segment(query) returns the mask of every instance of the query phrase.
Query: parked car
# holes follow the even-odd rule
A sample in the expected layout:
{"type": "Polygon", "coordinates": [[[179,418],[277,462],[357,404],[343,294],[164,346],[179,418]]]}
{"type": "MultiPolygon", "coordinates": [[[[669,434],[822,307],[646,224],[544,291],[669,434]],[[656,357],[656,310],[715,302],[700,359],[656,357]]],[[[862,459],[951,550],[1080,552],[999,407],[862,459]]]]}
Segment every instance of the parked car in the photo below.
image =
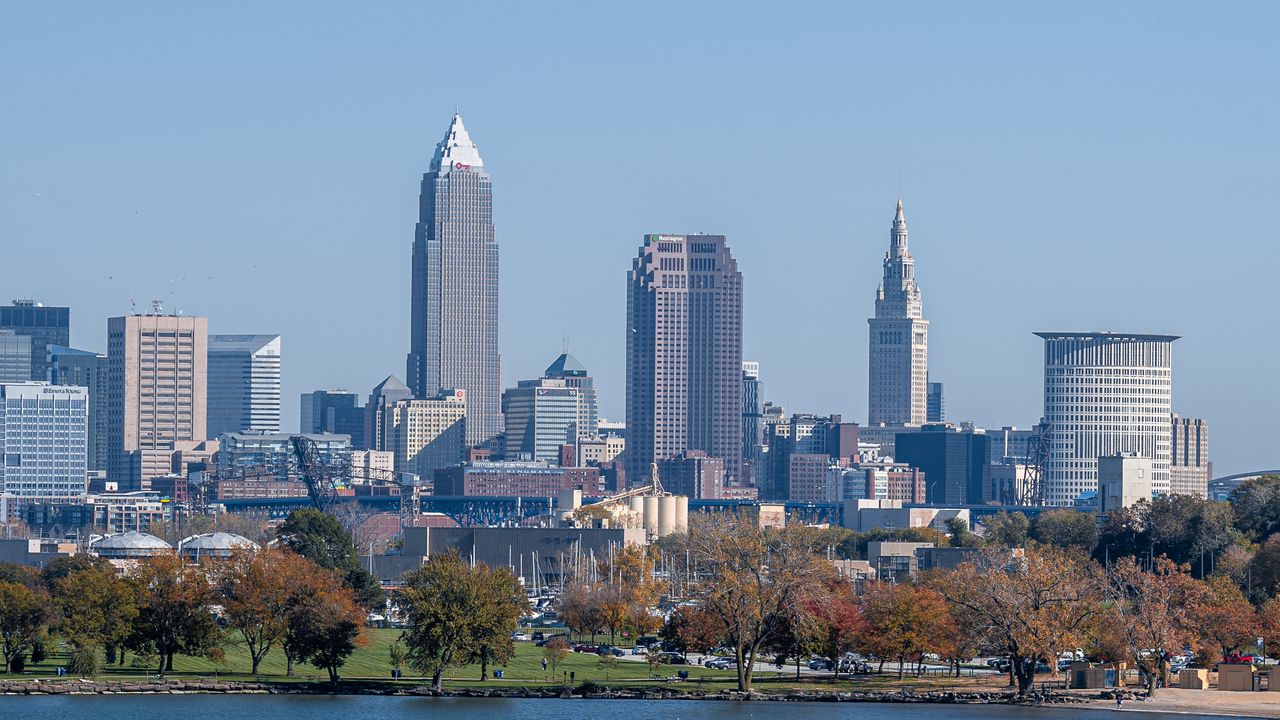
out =
{"type": "Polygon", "coordinates": [[[659,642],[659,638],[655,636],[639,636],[634,643],[636,647],[648,647],[659,642]]]}
{"type": "Polygon", "coordinates": [[[679,665],[686,665],[687,661],[685,657],[679,653],[669,652],[664,652],[660,654],[662,664],[679,665]]]}
{"type": "Polygon", "coordinates": [[[731,657],[717,657],[706,663],[707,668],[724,670],[725,669],[736,669],[737,663],[735,659],[731,657]]]}
{"type": "Polygon", "coordinates": [[[621,649],[613,646],[604,645],[597,647],[597,654],[603,656],[610,655],[616,657],[620,657],[625,655],[625,652],[621,649]]]}
{"type": "Polygon", "coordinates": [[[1256,662],[1260,662],[1260,659],[1250,654],[1230,653],[1223,658],[1222,663],[1229,664],[1251,664],[1256,662]]]}
{"type": "Polygon", "coordinates": [[[594,654],[598,651],[598,647],[594,645],[584,644],[580,644],[573,647],[574,652],[594,654]]]}
{"type": "Polygon", "coordinates": [[[539,642],[545,640],[545,633],[542,631],[537,631],[532,633],[531,638],[534,642],[539,642]]]}
{"type": "Polygon", "coordinates": [[[531,640],[531,636],[527,633],[523,632],[516,632],[512,634],[512,640],[517,641],[527,641],[531,640]]]}
{"type": "Polygon", "coordinates": [[[831,659],[823,657],[814,657],[808,661],[807,665],[810,670],[830,670],[835,666],[831,659]]]}

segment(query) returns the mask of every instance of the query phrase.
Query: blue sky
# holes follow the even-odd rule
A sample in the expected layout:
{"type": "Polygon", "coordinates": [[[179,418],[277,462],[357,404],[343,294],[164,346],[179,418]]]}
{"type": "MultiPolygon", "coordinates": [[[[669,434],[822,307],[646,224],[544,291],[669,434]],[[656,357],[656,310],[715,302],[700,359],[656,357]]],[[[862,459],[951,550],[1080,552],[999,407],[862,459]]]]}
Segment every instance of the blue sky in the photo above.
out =
{"type": "Polygon", "coordinates": [[[1269,3],[663,3],[263,3],[8,3],[0,15],[0,186],[1,298],[32,296],[73,308],[73,344],[103,350],[106,318],[158,298],[187,313],[208,315],[213,333],[283,333],[286,426],[296,426],[298,393],[338,385],[365,393],[388,373],[403,376],[408,339],[409,259],[420,177],[457,103],[494,179],[496,221],[502,252],[502,350],[506,383],[535,376],[561,351],[563,340],[598,379],[604,416],[623,415],[625,272],[645,232],[726,233],[745,277],[745,356],[761,361],[767,396],[792,411],[838,413],[862,422],[866,412],[866,327],[897,193],[902,188],[931,335],[931,373],[946,384],[949,419],[1028,427],[1042,414],[1040,329],[1175,333],[1174,409],[1208,419],[1217,473],[1277,466],[1274,274],[1280,260],[1275,37],[1280,5],[1269,3]]]}

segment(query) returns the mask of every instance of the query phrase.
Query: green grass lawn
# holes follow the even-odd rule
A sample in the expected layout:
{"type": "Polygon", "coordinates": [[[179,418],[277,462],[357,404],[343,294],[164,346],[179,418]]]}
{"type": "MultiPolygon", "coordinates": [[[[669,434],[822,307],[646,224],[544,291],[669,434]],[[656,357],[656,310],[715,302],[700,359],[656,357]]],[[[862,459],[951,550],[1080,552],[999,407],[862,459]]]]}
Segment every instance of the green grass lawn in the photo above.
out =
{"type": "MultiPolygon", "coordinates": [[[[681,670],[688,670],[692,681],[725,683],[735,678],[731,671],[716,671],[697,666],[662,666],[653,677],[646,662],[619,658],[616,667],[606,668],[595,655],[570,652],[554,671],[541,669],[542,649],[529,642],[516,642],[516,658],[503,669],[505,677],[501,680],[490,679],[487,683],[480,683],[480,665],[451,669],[445,675],[452,685],[463,686],[528,686],[560,683],[564,674],[573,672],[577,683],[589,681],[614,684],[663,682],[681,670]]],[[[367,629],[366,643],[349,658],[340,673],[346,679],[364,678],[390,680],[389,648],[401,634],[399,629],[367,629]]],[[[181,656],[174,657],[175,672],[169,677],[218,677],[233,680],[252,680],[250,659],[243,643],[228,643],[224,649],[225,659],[220,664],[204,658],[181,656]]],[[[271,680],[285,680],[286,664],[283,653],[276,647],[261,663],[258,677],[271,680]]],[[[137,667],[131,654],[123,666],[111,665],[99,679],[137,678],[155,674],[154,668],[137,667]]],[[[41,664],[29,665],[25,674],[11,677],[44,677],[56,675],[56,667],[66,664],[66,655],[55,652],[41,664]]],[[[305,664],[295,665],[296,680],[328,679],[324,671],[305,664]]],[[[402,682],[419,685],[421,678],[407,677],[402,682]]],[[[406,668],[405,675],[413,672],[406,668]]]]}

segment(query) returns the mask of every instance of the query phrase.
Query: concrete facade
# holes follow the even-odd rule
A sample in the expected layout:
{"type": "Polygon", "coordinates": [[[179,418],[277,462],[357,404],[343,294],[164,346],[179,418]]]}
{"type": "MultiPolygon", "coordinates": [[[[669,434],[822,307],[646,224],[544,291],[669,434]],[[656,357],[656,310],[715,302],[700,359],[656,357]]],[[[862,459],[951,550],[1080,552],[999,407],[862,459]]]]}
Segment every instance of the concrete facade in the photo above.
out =
{"type": "Polygon", "coordinates": [[[1212,464],[1209,453],[1209,426],[1206,420],[1195,418],[1185,418],[1175,413],[1172,417],[1171,438],[1170,493],[1208,497],[1208,484],[1212,477],[1212,464]]]}
{"type": "Polygon", "coordinates": [[[150,479],[168,474],[176,441],[206,441],[208,324],[206,318],[155,314],[117,317],[108,319],[108,373],[107,418],[109,433],[108,475],[124,490],[143,490],[148,488],[150,479]]]}
{"type": "Polygon", "coordinates": [[[650,463],[693,449],[724,460],[727,482],[739,478],[742,453],[742,276],[723,235],[647,235],[628,275],[627,312],[627,432],[626,471],[631,478],[648,477],[650,463]]]}
{"type": "Polygon", "coordinates": [[[1148,501],[1152,499],[1154,488],[1154,463],[1152,459],[1129,454],[1099,457],[1097,461],[1099,510],[1104,513],[1132,506],[1144,500],[1148,501]]]}
{"type": "Polygon", "coordinates": [[[1048,424],[1049,453],[1043,479],[1045,502],[1052,506],[1070,506],[1082,492],[1098,490],[1098,457],[1131,452],[1153,460],[1153,490],[1158,493],[1169,493],[1171,450],[1171,369],[1172,345],[1177,336],[1121,333],[1071,333],[1045,332],[1036,334],[1045,341],[1044,370],[1044,422],[1048,424]]]}
{"type": "Polygon", "coordinates": [[[921,295],[915,279],[914,260],[908,248],[908,231],[900,199],[890,233],[891,243],[883,261],[883,280],[876,294],[874,317],[869,319],[869,402],[868,425],[922,425],[927,421],[928,369],[928,321],[923,319],[921,295]]]}
{"type": "Polygon", "coordinates": [[[461,464],[466,458],[466,426],[469,421],[469,396],[464,390],[441,391],[434,399],[399,400],[384,408],[383,426],[389,439],[388,448],[394,451],[396,472],[415,473],[424,482],[432,477],[435,470],[461,464]]]}

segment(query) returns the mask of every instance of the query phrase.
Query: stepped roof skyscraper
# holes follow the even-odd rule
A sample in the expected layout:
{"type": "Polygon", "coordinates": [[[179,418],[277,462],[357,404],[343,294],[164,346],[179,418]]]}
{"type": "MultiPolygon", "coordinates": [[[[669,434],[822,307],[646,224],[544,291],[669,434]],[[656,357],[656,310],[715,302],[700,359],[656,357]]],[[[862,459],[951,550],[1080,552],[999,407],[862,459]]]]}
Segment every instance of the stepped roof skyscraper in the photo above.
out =
{"type": "Polygon", "coordinates": [[[648,478],[651,464],[696,449],[723,460],[726,482],[739,479],[742,454],[742,276],[723,235],[647,235],[628,275],[627,320],[626,475],[633,480],[648,478]]]}
{"type": "Polygon", "coordinates": [[[883,261],[883,280],[876,294],[874,317],[869,319],[869,425],[923,425],[927,420],[928,371],[927,356],[928,321],[923,319],[921,295],[915,279],[914,260],[908,248],[908,231],[900,198],[890,233],[890,248],[883,261]]]}
{"type": "Polygon", "coordinates": [[[470,138],[459,115],[455,114],[421,182],[419,221],[416,226],[412,260],[411,345],[407,363],[408,384],[417,398],[429,399],[446,389],[465,389],[467,401],[466,441],[470,446],[488,441],[502,430],[500,360],[498,349],[498,249],[492,217],[492,186],[475,143],[470,138]]]}

